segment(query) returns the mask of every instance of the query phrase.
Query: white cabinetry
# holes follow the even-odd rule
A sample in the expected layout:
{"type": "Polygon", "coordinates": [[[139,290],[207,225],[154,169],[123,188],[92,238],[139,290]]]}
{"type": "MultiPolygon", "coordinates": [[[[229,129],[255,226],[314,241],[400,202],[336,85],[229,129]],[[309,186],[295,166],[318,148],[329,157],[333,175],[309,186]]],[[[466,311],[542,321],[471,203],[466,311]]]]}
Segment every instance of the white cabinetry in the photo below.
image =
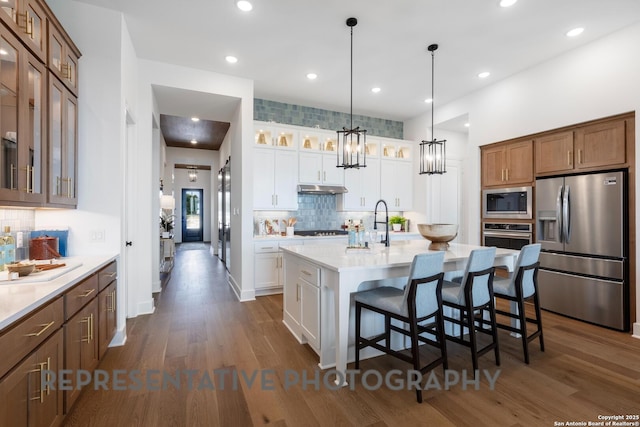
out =
{"type": "Polygon", "coordinates": [[[343,198],[338,198],[338,209],[348,211],[374,211],[376,202],[380,199],[380,160],[376,158],[374,159],[367,159],[367,166],[359,169],[349,169],[345,170],[345,186],[349,192],[343,194],[343,198]]]}
{"type": "Polygon", "coordinates": [[[396,211],[412,210],[413,186],[413,176],[412,163],[407,161],[392,160],[382,159],[381,164],[380,176],[381,182],[381,198],[387,202],[389,210],[396,211]]]}
{"type": "Polygon", "coordinates": [[[279,251],[279,247],[278,242],[270,241],[271,242],[254,243],[254,286],[256,291],[271,290],[282,288],[282,257],[279,251]]]}
{"type": "Polygon", "coordinates": [[[335,154],[324,154],[320,152],[307,152],[301,150],[299,154],[299,183],[304,184],[339,185],[344,185],[344,169],[336,167],[336,158],[335,154]]]}
{"type": "Polygon", "coordinates": [[[297,180],[298,160],[296,151],[270,148],[254,148],[253,169],[254,177],[253,181],[254,201],[254,210],[269,210],[273,209],[284,210],[297,210],[297,180]]]}
{"type": "Polygon", "coordinates": [[[284,322],[300,343],[307,343],[317,352],[320,348],[320,277],[320,269],[312,264],[299,260],[295,260],[291,257],[285,262],[284,271],[284,322]]]}
{"type": "Polygon", "coordinates": [[[297,131],[284,127],[272,125],[271,123],[255,122],[254,124],[255,136],[254,141],[257,146],[266,147],[277,147],[280,149],[286,149],[295,150],[297,145],[297,131]]]}

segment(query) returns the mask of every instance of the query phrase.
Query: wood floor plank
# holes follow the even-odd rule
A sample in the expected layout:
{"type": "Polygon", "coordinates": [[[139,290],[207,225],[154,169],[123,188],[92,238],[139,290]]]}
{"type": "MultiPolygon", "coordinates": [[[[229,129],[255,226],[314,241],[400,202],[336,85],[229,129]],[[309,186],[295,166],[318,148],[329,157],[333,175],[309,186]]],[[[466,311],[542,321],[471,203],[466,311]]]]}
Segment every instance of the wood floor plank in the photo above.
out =
{"type": "MultiPolygon", "coordinates": [[[[640,341],[629,335],[573,320],[542,311],[546,351],[541,352],[537,340],[530,344],[530,365],[524,364],[520,340],[501,330],[499,336],[502,364],[496,368],[492,353],[480,357],[480,368],[492,373],[500,369],[495,390],[489,390],[487,382],[481,382],[480,390],[453,385],[449,390],[425,390],[423,404],[416,404],[414,390],[393,390],[383,385],[379,390],[368,390],[358,381],[351,387],[333,391],[322,385],[317,389],[287,384],[286,373],[313,374],[318,370],[318,357],[309,346],[299,344],[282,323],[282,295],[259,296],[255,301],[239,303],[230,288],[225,268],[203,244],[197,249],[178,246],[174,268],[160,293],[155,294],[156,313],[127,320],[127,345],[109,350],[98,368],[110,372],[117,370],[140,370],[141,375],[152,370],[173,374],[194,371],[198,381],[207,373],[215,380],[214,371],[222,369],[247,373],[273,371],[273,390],[264,390],[257,382],[250,386],[241,379],[234,390],[231,381],[216,389],[188,387],[186,376],[182,376],[179,387],[170,386],[163,390],[136,389],[116,390],[84,390],[63,424],[69,426],[195,426],[361,426],[380,427],[404,425],[465,426],[546,426],[558,421],[596,421],[599,414],[635,414],[640,412],[640,341]]],[[[472,370],[468,348],[448,343],[449,368],[459,373],[472,370]]],[[[390,357],[384,356],[363,361],[361,369],[377,370],[383,375],[393,369],[407,370],[408,364],[390,357]]],[[[437,356],[437,350],[422,346],[421,357],[437,356]]],[[[443,385],[446,377],[439,367],[433,375],[443,385]]]]}

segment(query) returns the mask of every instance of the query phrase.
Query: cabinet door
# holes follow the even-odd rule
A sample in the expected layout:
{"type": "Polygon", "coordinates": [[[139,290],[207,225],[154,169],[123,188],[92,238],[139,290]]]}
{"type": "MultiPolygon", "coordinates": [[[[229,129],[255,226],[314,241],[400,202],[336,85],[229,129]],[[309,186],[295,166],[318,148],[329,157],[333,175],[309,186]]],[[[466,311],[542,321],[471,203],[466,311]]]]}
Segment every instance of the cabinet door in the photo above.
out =
{"type": "Polygon", "coordinates": [[[274,187],[275,175],[275,151],[267,149],[255,149],[253,161],[253,187],[254,209],[272,209],[275,201],[274,187]]]}
{"type": "Polygon", "coordinates": [[[482,148],[482,185],[487,186],[504,185],[506,164],[504,156],[504,147],[498,147],[482,148]]]}
{"type": "Polygon", "coordinates": [[[380,198],[385,200],[390,210],[409,210],[412,206],[412,183],[413,181],[411,163],[392,160],[381,160],[380,182],[380,198]]]}
{"type": "MultiPolygon", "coordinates": [[[[0,382],[0,398],[2,402],[0,406],[0,425],[22,427],[48,427],[60,424],[63,415],[62,400],[61,392],[52,388],[41,388],[42,383],[46,383],[46,378],[41,378],[45,370],[52,371],[58,374],[63,368],[63,341],[62,330],[58,330],[38,349],[32,353],[0,382]]],[[[55,384],[59,384],[56,379],[55,384]]]]}
{"type": "Polygon", "coordinates": [[[47,111],[45,107],[46,93],[47,88],[46,81],[47,74],[46,69],[32,54],[26,54],[23,80],[25,89],[21,95],[21,115],[22,121],[20,125],[22,141],[20,151],[18,184],[23,195],[22,199],[26,201],[41,204],[47,199],[45,191],[46,185],[46,127],[47,111]]]}
{"type": "Polygon", "coordinates": [[[297,210],[298,206],[297,199],[298,169],[298,157],[295,151],[285,150],[287,151],[276,151],[275,156],[275,183],[274,187],[275,201],[275,208],[282,210],[297,210]]]}
{"type": "MultiPolygon", "coordinates": [[[[63,396],[61,391],[48,386],[42,389],[42,385],[47,383],[46,378],[42,378],[41,375],[47,375],[43,372],[32,372],[30,378],[29,424],[30,427],[47,427],[59,425],[63,417],[63,396]]],[[[36,352],[37,359],[35,369],[46,370],[54,372],[58,375],[63,369],[63,335],[62,330],[57,330],[59,331],[43,344],[36,352]]],[[[59,385],[57,378],[54,384],[59,385]]]]}
{"type": "Polygon", "coordinates": [[[24,5],[23,17],[22,15],[19,20],[24,20],[24,30],[22,34],[22,38],[32,51],[36,54],[40,61],[46,62],[47,56],[47,42],[46,38],[47,18],[43,8],[34,0],[21,0],[24,5]]]}
{"type": "MultiPolygon", "coordinates": [[[[85,370],[93,370],[97,364],[99,358],[98,351],[97,332],[98,312],[97,301],[96,298],[65,323],[65,350],[66,358],[65,369],[69,369],[75,372],[80,369],[85,370]]],[[[65,390],[65,414],[69,410],[79,395],[80,391],[76,389],[76,386],[73,375],[71,385],[72,390],[65,390]]]]}
{"type": "Polygon", "coordinates": [[[363,211],[373,211],[377,202],[380,198],[380,161],[372,161],[367,163],[367,167],[357,170],[360,174],[362,195],[363,199],[363,211]]]}
{"type": "Polygon", "coordinates": [[[598,124],[581,128],[576,131],[575,136],[576,164],[576,169],[619,165],[626,163],[625,124],[624,120],[598,124]]]}
{"type": "Polygon", "coordinates": [[[358,211],[363,210],[364,203],[362,193],[362,178],[360,173],[363,169],[348,169],[344,171],[345,186],[349,192],[342,194],[342,197],[340,205],[340,210],[351,210],[358,211]]]}
{"type": "Polygon", "coordinates": [[[569,131],[538,138],[534,141],[535,151],[535,174],[558,172],[573,170],[574,164],[574,145],[573,132],[569,131]]]}
{"type": "Polygon", "coordinates": [[[49,194],[48,201],[53,204],[71,205],[75,206],[77,202],[76,190],[77,162],[76,156],[77,148],[77,100],[54,76],[50,76],[49,81],[50,120],[49,137],[49,194]]]}
{"type": "Polygon", "coordinates": [[[344,186],[344,169],[336,167],[337,161],[335,154],[323,154],[322,157],[322,183],[326,185],[335,185],[344,186]]]}
{"type": "Polygon", "coordinates": [[[98,303],[99,312],[98,327],[98,346],[99,358],[102,359],[116,331],[117,296],[116,291],[117,285],[117,281],[113,281],[109,286],[100,292],[98,303]]]}
{"type": "Polygon", "coordinates": [[[73,94],[77,96],[77,82],[78,68],[77,68],[79,53],[74,47],[70,45],[61,32],[57,30],[54,25],[49,25],[48,40],[48,56],[49,60],[48,62],[49,68],[53,73],[73,94]]]}
{"type": "Polygon", "coordinates": [[[323,158],[321,154],[301,151],[299,154],[299,182],[305,184],[318,184],[322,182],[322,166],[323,158]]]}
{"type": "Polygon", "coordinates": [[[298,282],[298,275],[299,267],[297,263],[290,258],[283,258],[283,307],[283,320],[285,324],[296,337],[299,333],[300,323],[300,290],[298,282]]]}
{"type": "Polygon", "coordinates": [[[525,141],[527,142],[515,143],[505,146],[505,152],[508,165],[506,175],[506,181],[510,184],[531,183],[533,180],[533,148],[532,141],[525,141]]]}
{"type": "Polygon", "coordinates": [[[279,281],[281,257],[278,252],[273,252],[271,253],[258,253],[254,254],[254,286],[256,290],[261,289],[279,287],[279,281]]]}
{"type": "Polygon", "coordinates": [[[18,135],[19,99],[19,76],[21,64],[20,59],[23,55],[23,49],[18,41],[4,26],[0,26],[0,49],[8,54],[0,56],[0,102],[2,106],[0,113],[1,146],[0,151],[0,199],[5,200],[20,200],[18,179],[19,163],[19,144],[22,140],[22,135],[18,135]]]}
{"type": "Polygon", "coordinates": [[[320,291],[319,287],[312,285],[305,280],[299,279],[301,309],[300,324],[304,335],[307,339],[308,343],[316,350],[320,348],[320,321],[319,317],[320,299],[320,291]]]}

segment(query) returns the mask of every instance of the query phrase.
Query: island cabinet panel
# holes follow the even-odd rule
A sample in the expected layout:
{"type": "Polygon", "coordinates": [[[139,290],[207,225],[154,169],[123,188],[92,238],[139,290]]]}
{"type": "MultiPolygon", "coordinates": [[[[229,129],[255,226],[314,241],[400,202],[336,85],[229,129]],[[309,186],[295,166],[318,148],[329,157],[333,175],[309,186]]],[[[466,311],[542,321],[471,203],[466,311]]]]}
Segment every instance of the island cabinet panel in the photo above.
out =
{"type": "Polygon", "coordinates": [[[47,384],[47,380],[57,384],[51,377],[44,377],[47,371],[58,373],[63,369],[63,336],[61,328],[57,328],[56,332],[39,347],[31,353],[7,375],[0,382],[0,398],[2,402],[0,406],[0,425],[6,426],[29,427],[54,427],[60,425],[63,417],[63,396],[60,390],[47,384]]]}
{"type": "Polygon", "coordinates": [[[98,298],[99,313],[98,318],[98,350],[100,361],[104,356],[110,343],[116,332],[117,310],[117,280],[113,280],[107,287],[100,291],[98,298]]]}
{"type": "Polygon", "coordinates": [[[575,134],[576,169],[619,165],[626,163],[625,124],[624,120],[602,123],[584,127],[578,129],[575,134]]]}
{"type": "Polygon", "coordinates": [[[484,187],[497,186],[507,186],[521,184],[530,184],[533,180],[533,145],[532,141],[519,141],[493,146],[481,147],[482,153],[482,184],[484,187]]]}
{"type": "Polygon", "coordinates": [[[569,171],[573,169],[574,159],[574,135],[572,131],[558,133],[536,138],[535,143],[535,174],[569,171]]]}
{"type": "Polygon", "coordinates": [[[284,322],[300,343],[307,343],[318,353],[320,349],[320,268],[312,264],[299,260],[289,259],[289,262],[285,263],[284,292],[284,322]]]}

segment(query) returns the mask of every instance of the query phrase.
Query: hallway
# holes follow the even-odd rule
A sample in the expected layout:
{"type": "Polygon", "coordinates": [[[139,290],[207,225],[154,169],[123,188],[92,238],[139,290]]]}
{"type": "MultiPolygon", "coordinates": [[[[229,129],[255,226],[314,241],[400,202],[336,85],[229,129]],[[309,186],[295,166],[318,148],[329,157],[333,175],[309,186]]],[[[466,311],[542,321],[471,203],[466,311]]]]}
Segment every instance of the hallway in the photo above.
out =
{"type": "MultiPolygon", "coordinates": [[[[168,282],[156,299],[156,313],[127,320],[128,340],[125,346],[110,348],[98,369],[112,376],[116,370],[139,371],[145,386],[136,389],[124,374],[124,391],[109,383],[110,391],[85,389],[63,425],[70,426],[225,426],[275,425],[280,426],[323,426],[346,425],[370,426],[423,425],[553,425],[553,421],[580,420],[597,421],[598,414],[630,414],[633,408],[638,412],[637,396],[640,389],[640,342],[629,335],[573,321],[547,312],[543,313],[546,352],[541,353],[536,342],[531,347],[531,365],[523,364],[520,343],[501,330],[500,340],[502,363],[495,390],[490,390],[484,378],[476,391],[471,383],[465,390],[459,384],[447,390],[426,390],[424,404],[416,404],[414,391],[388,389],[384,385],[378,390],[367,390],[359,380],[352,391],[349,386],[333,392],[322,384],[323,371],[317,371],[317,355],[307,346],[298,344],[282,323],[282,295],[275,295],[244,303],[239,303],[227,283],[226,270],[205,244],[196,243],[178,247],[175,265],[168,282]],[[312,377],[316,371],[320,373],[319,391],[313,384],[285,386],[288,373],[295,372],[312,377]],[[182,373],[179,387],[165,381],[164,390],[158,373],[147,381],[154,369],[169,374],[182,373]],[[187,381],[186,370],[195,370],[192,385],[187,381]],[[224,370],[224,385],[213,370],[224,370]],[[202,382],[209,374],[214,384],[202,382]],[[235,369],[237,373],[235,386],[231,373],[235,369]]],[[[449,343],[449,368],[461,373],[470,369],[468,349],[449,343]]],[[[407,369],[407,365],[388,357],[380,357],[362,362],[362,370],[378,369],[384,376],[391,369],[407,369]]],[[[491,356],[480,358],[480,368],[497,373],[491,356]]],[[[435,377],[443,384],[444,374],[438,368],[435,377]]]]}

